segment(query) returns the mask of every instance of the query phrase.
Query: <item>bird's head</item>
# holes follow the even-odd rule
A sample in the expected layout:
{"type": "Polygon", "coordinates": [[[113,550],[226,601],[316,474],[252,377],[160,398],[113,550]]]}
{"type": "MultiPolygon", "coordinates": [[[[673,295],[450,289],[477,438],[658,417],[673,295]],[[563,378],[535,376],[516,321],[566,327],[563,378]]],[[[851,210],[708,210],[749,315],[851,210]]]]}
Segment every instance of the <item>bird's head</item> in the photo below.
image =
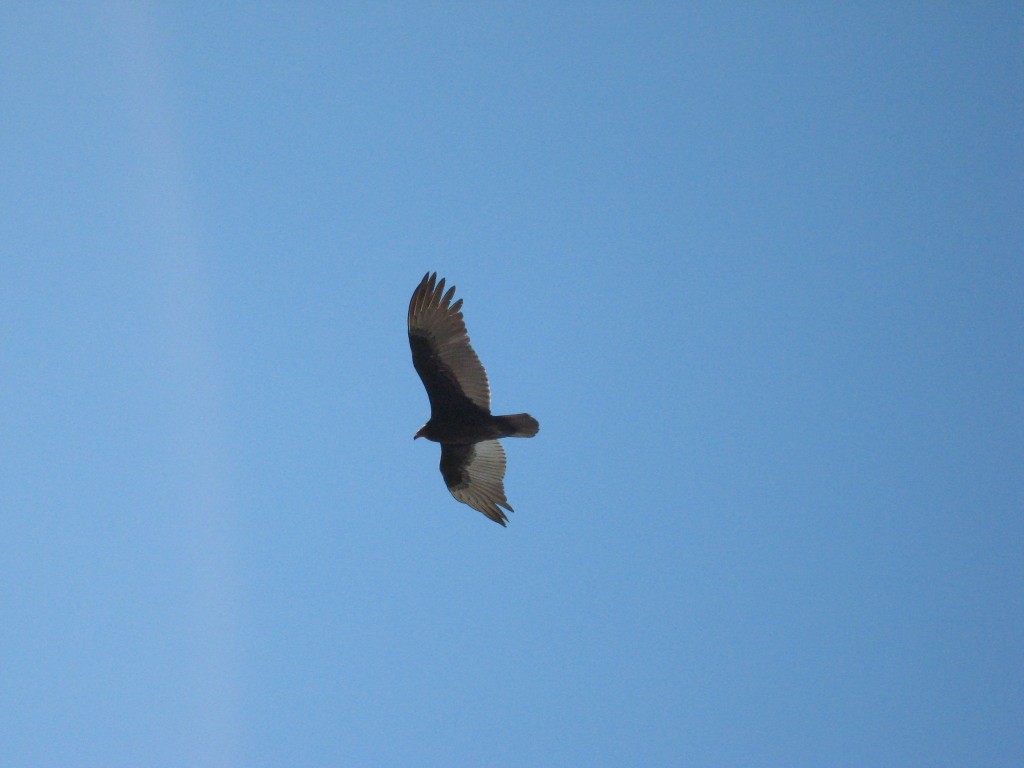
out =
{"type": "Polygon", "coordinates": [[[427,424],[420,428],[418,432],[414,436],[413,440],[426,436],[427,424]]]}

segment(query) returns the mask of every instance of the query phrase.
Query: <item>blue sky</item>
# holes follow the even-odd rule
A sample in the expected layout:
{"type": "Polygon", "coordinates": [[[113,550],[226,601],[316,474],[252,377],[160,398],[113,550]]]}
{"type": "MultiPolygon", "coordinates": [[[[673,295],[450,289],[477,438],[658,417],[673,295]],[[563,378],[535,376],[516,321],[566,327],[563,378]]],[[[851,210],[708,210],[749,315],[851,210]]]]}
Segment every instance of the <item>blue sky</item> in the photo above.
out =
{"type": "Polygon", "coordinates": [[[24,4],[0,9],[0,194],[0,457],[4,530],[0,546],[0,762],[13,766],[567,766],[1017,766],[1024,756],[1024,13],[1017,4],[781,4],[728,10],[719,4],[24,4]],[[409,296],[427,269],[457,284],[474,344],[489,373],[497,412],[530,411],[543,425],[537,439],[508,442],[507,494],[516,511],[505,530],[450,497],[438,473],[438,446],[410,439],[429,414],[403,327],[409,296]]]}

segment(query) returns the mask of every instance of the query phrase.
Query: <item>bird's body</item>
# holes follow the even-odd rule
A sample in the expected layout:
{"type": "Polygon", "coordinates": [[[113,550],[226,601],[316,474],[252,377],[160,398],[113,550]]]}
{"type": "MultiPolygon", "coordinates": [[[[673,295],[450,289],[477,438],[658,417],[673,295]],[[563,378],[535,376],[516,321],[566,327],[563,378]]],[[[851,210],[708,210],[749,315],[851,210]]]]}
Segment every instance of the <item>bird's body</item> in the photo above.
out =
{"type": "Polygon", "coordinates": [[[418,436],[443,444],[470,445],[484,440],[508,437],[530,437],[538,431],[533,427],[539,427],[528,414],[521,414],[505,416],[494,416],[483,412],[466,414],[470,417],[462,421],[445,418],[440,420],[433,418],[422,428],[418,436]]]}
{"type": "Polygon", "coordinates": [[[539,431],[539,423],[530,414],[495,416],[490,413],[490,392],[486,373],[470,343],[461,311],[462,299],[452,303],[455,287],[444,290],[445,280],[436,281],[436,274],[427,273],[409,301],[408,330],[414,366],[422,380],[431,404],[431,419],[414,435],[441,443],[442,451],[440,467],[443,478],[455,498],[471,506],[503,526],[508,521],[501,508],[512,511],[504,492],[505,454],[498,439],[505,437],[531,437],[539,431]]]}

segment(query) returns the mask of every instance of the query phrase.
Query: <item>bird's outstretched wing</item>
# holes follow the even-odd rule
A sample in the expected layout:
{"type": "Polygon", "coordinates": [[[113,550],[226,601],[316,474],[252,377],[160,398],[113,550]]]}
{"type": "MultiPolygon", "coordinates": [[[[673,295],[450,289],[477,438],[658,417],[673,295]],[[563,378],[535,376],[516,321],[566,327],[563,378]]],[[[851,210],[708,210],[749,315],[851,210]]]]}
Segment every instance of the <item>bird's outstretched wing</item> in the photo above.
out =
{"type": "Polygon", "coordinates": [[[506,467],[506,457],[499,440],[488,440],[470,445],[442,444],[440,470],[448,488],[455,498],[481,512],[487,517],[504,526],[508,519],[500,507],[513,512],[506,498],[503,483],[506,467]]]}
{"type": "Polygon", "coordinates": [[[427,273],[410,299],[408,315],[408,331],[414,365],[426,389],[431,404],[432,418],[463,412],[469,403],[486,412],[490,413],[490,392],[486,373],[470,343],[461,310],[462,298],[452,303],[455,290],[454,285],[444,292],[445,280],[436,281],[436,273],[427,273]]]}

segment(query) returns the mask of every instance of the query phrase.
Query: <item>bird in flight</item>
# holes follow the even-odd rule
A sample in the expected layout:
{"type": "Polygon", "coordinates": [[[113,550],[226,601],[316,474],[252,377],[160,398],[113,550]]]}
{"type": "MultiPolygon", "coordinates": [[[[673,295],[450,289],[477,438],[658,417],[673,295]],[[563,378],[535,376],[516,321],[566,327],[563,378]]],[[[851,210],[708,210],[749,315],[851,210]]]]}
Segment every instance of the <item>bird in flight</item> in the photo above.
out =
{"type": "Polygon", "coordinates": [[[538,421],[526,413],[495,416],[491,415],[489,383],[485,370],[471,345],[461,310],[463,299],[451,303],[456,289],[452,285],[445,293],[445,279],[438,281],[436,273],[427,273],[411,296],[408,313],[408,333],[414,366],[426,389],[431,408],[430,420],[413,436],[441,443],[440,470],[447,487],[455,498],[479,511],[504,527],[508,520],[502,509],[513,511],[506,498],[503,482],[506,468],[506,458],[499,437],[533,437],[540,430],[538,421]]]}

